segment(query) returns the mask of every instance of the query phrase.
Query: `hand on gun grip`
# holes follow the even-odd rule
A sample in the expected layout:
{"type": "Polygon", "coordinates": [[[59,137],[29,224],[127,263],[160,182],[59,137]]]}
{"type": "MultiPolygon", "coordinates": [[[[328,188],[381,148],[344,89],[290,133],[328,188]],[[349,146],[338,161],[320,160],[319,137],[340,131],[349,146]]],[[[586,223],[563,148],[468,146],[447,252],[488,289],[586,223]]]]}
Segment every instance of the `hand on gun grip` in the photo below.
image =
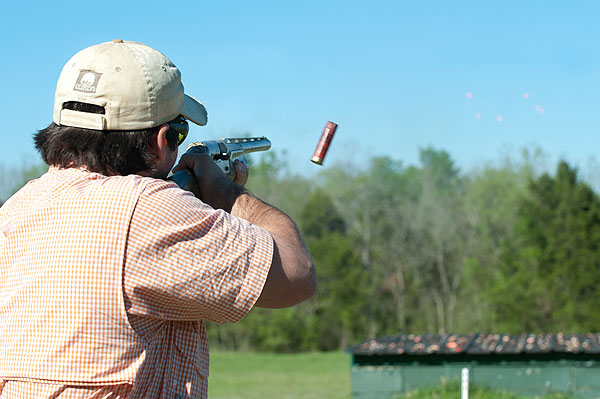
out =
{"type": "Polygon", "coordinates": [[[220,175],[224,175],[237,184],[242,186],[246,184],[248,177],[247,161],[244,155],[249,152],[264,151],[268,150],[272,144],[266,137],[255,137],[251,138],[228,138],[191,143],[186,152],[182,156],[180,162],[173,170],[173,175],[168,178],[173,181],[183,189],[193,192],[199,199],[201,188],[205,186],[204,181],[210,184],[212,175],[219,175],[216,169],[220,169],[220,175]],[[214,162],[207,163],[210,158],[214,162]]]}

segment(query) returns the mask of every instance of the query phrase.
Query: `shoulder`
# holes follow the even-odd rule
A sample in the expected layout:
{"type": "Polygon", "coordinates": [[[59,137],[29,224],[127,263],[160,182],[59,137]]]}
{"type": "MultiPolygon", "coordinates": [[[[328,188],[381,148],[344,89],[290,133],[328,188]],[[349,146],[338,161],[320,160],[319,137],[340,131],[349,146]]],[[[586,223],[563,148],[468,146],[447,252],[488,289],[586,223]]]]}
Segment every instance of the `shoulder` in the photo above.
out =
{"type": "Polygon", "coordinates": [[[172,220],[174,214],[184,218],[189,218],[190,216],[215,210],[194,196],[191,192],[183,190],[172,181],[145,177],[142,177],[141,184],[143,185],[143,189],[138,200],[137,212],[148,212],[153,214],[157,217],[167,217],[172,220]]]}

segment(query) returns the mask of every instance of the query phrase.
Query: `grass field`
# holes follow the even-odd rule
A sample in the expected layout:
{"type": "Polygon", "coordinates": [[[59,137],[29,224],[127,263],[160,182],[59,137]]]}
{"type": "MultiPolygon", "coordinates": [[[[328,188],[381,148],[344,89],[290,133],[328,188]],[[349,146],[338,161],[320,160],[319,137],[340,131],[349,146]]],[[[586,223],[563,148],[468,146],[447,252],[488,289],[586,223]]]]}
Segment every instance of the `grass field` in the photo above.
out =
{"type": "MultiPolygon", "coordinates": [[[[210,360],[209,399],[351,399],[350,355],[342,352],[322,353],[280,354],[212,352],[210,360]]],[[[408,394],[405,399],[460,399],[460,382],[452,382],[443,386],[433,387],[408,394]]],[[[525,399],[509,392],[501,392],[474,387],[469,391],[469,399],[525,399]]],[[[550,395],[535,397],[546,399],[572,399],[570,395],[557,393],[550,395]]]]}
{"type": "Polygon", "coordinates": [[[211,352],[210,362],[209,399],[253,399],[257,398],[298,399],[351,399],[350,362],[350,355],[342,352],[323,353],[277,354],[211,352]]]}

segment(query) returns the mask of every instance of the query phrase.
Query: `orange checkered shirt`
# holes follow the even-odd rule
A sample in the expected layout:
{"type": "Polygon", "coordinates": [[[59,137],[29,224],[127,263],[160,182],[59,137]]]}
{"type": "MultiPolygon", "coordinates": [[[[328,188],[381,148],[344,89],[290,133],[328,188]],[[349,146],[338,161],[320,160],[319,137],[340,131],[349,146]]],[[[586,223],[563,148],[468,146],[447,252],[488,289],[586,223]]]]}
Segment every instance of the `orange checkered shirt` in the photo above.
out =
{"type": "Polygon", "coordinates": [[[27,184],[0,208],[0,398],[205,398],[207,394],[208,348],[204,319],[220,323],[237,322],[250,311],[262,291],[272,260],[273,242],[269,232],[220,210],[215,210],[170,182],[135,175],[108,177],[76,168],[51,168],[42,177],[27,184]]]}

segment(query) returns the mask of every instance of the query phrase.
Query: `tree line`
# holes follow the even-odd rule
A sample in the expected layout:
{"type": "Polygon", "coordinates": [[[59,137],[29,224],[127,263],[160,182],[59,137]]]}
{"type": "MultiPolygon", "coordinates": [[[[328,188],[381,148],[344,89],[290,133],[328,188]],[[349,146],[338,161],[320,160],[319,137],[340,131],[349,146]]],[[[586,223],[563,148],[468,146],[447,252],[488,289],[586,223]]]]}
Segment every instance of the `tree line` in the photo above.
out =
{"type": "MultiPolygon", "coordinates": [[[[481,332],[522,333],[599,331],[600,313],[596,311],[600,298],[600,198],[593,188],[581,178],[576,168],[562,160],[549,170],[538,167],[535,154],[525,150],[520,160],[508,159],[496,165],[489,163],[467,173],[459,170],[447,152],[430,148],[420,150],[420,165],[407,165],[388,157],[372,157],[366,167],[332,165],[309,177],[295,174],[285,162],[285,155],[269,152],[251,164],[251,172],[247,187],[261,198],[287,212],[298,224],[317,267],[319,288],[315,297],[293,308],[276,310],[254,309],[246,318],[234,325],[207,324],[211,346],[229,350],[298,351],[343,349],[364,339],[402,333],[431,334],[481,332]]],[[[23,181],[44,171],[43,167],[29,165],[20,172],[23,181]]]]}
{"type": "Polygon", "coordinates": [[[576,168],[563,161],[546,171],[542,165],[543,153],[524,149],[519,159],[509,157],[495,165],[490,163],[468,172],[461,172],[446,151],[427,148],[420,150],[420,165],[407,165],[387,157],[373,157],[364,169],[333,164],[318,175],[309,178],[295,175],[277,154],[270,153],[252,167],[248,187],[263,199],[289,212],[298,223],[317,266],[319,287],[316,297],[294,308],[275,310],[255,309],[237,325],[208,325],[213,345],[227,349],[280,351],[339,350],[368,338],[402,333],[429,334],[485,332],[520,333],[599,331],[600,317],[597,306],[600,301],[600,197],[579,175],[576,168]]]}

